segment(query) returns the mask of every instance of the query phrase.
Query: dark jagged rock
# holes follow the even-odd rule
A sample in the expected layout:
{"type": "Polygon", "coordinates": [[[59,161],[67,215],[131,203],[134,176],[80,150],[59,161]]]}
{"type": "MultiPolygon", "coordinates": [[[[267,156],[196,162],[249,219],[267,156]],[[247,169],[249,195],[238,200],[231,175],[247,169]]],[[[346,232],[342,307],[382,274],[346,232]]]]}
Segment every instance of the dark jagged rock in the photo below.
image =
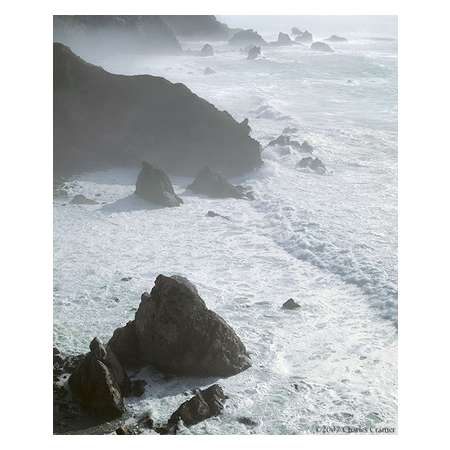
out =
{"type": "Polygon", "coordinates": [[[248,417],[239,417],[238,420],[238,422],[245,425],[249,427],[254,427],[258,425],[258,423],[250,418],[248,417]]]}
{"type": "Polygon", "coordinates": [[[291,298],[290,298],[282,305],[282,309],[292,310],[300,308],[301,306],[291,298]]]}
{"type": "Polygon", "coordinates": [[[230,218],[226,216],[224,216],[214,212],[215,211],[208,211],[206,215],[208,217],[219,217],[224,219],[230,221],[230,218]]]}
{"type": "Polygon", "coordinates": [[[227,198],[229,197],[239,199],[246,199],[249,197],[237,186],[235,186],[230,183],[221,175],[210,170],[209,167],[204,167],[199,173],[195,179],[187,188],[192,192],[214,198],[227,198]]]}
{"type": "Polygon", "coordinates": [[[90,199],[81,194],[76,194],[72,199],[70,203],[74,204],[83,205],[91,205],[98,204],[98,202],[92,199],[90,199]]]}
{"type": "Polygon", "coordinates": [[[301,147],[301,151],[303,152],[312,153],[313,151],[313,146],[311,145],[305,140],[302,144],[301,147]]]}
{"type": "Polygon", "coordinates": [[[198,40],[204,39],[215,40],[225,40],[229,38],[231,31],[226,24],[219,22],[214,15],[162,15],[161,17],[175,33],[178,36],[185,39],[198,40]]]}
{"type": "Polygon", "coordinates": [[[296,168],[308,168],[319,174],[323,174],[322,175],[326,173],[326,168],[322,161],[319,158],[307,157],[298,162],[296,168]]]}
{"type": "Polygon", "coordinates": [[[346,38],[335,35],[333,35],[326,39],[324,40],[331,42],[347,42],[347,40],[346,38]]]}
{"type": "Polygon", "coordinates": [[[95,337],[90,344],[90,351],[71,375],[69,379],[69,385],[73,395],[86,410],[98,416],[105,417],[117,417],[121,415],[125,412],[125,407],[122,398],[130,393],[130,381],[125,371],[111,349],[105,346],[95,337]]]}
{"type": "Polygon", "coordinates": [[[140,365],[138,342],[136,334],[134,321],[129,321],[124,327],[118,328],[117,327],[108,343],[108,347],[111,348],[114,353],[122,364],[126,367],[134,368],[140,365]]]}
{"type": "Polygon", "coordinates": [[[327,44],[323,42],[318,41],[311,43],[311,49],[314,50],[326,52],[334,52],[334,50],[327,44]]]}
{"type": "Polygon", "coordinates": [[[160,169],[154,167],[149,163],[144,161],[136,182],[136,195],[148,201],[164,206],[172,207],[181,205],[184,201],[176,195],[169,177],[160,169]]]}
{"type": "Polygon", "coordinates": [[[301,147],[300,143],[296,140],[292,140],[290,136],[285,134],[282,134],[277,138],[269,142],[268,146],[273,146],[277,145],[282,146],[290,146],[296,149],[300,149],[301,147]]]}
{"type": "Polygon", "coordinates": [[[296,35],[295,41],[297,42],[304,43],[308,43],[312,42],[313,38],[312,34],[308,31],[306,30],[303,32],[301,32],[296,35]]]}
{"type": "Polygon", "coordinates": [[[247,128],[242,127],[226,112],[219,111],[212,105],[194,94],[184,85],[171,83],[165,79],[148,75],[128,76],[110,74],[101,68],[85,62],[64,45],[54,43],[54,70],[53,74],[54,88],[54,172],[62,175],[126,165],[135,166],[139,161],[148,160],[169,173],[192,176],[205,164],[230,176],[242,174],[262,164],[259,143],[250,137],[247,128]]]}
{"type": "Polygon", "coordinates": [[[249,29],[245,30],[241,30],[237,32],[233,35],[229,41],[229,44],[235,46],[262,45],[266,45],[266,42],[256,31],[249,29]]]}
{"type": "Polygon", "coordinates": [[[140,380],[133,380],[131,381],[130,394],[132,396],[138,397],[142,396],[145,392],[145,387],[148,383],[144,380],[138,379],[140,380]]]}
{"type": "Polygon", "coordinates": [[[122,276],[121,281],[126,282],[131,280],[133,278],[130,276],[126,276],[128,277],[123,277],[122,276]]]}
{"type": "Polygon", "coordinates": [[[258,58],[261,54],[261,47],[259,46],[253,46],[249,48],[247,58],[249,60],[253,60],[258,58]]]}
{"type": "Polygon", "coordinates": [[[219,415],[223,409],[223,402],[225,401],[226,397],[222,389],[219,385],[215,384],[206,389],[198,391],[195,396],[180,405],[178,409],[172,414],[168,422],[168,428],[177,426],[180,420],[183,422],[185,426],[189,427],[205,420],[211,417],[219,415]]]}
{"type": "Polygon", "coordinates": [[[128,15],[78,15],[76,16],[53,16],[53,27],[54,41],[63,43],[71,47],[79,54],[90,59],[111,54],[129,55],[138,53],[145,54],[181,54],[181,47],[174,33],[159,16],[128,15]]]}
{"type": "MultiPolygon", "coordinates": [[[[168,277],[159,275],[150,294],[144,293],[141,298],[141,302],[131,326],[135,332],[140,366],[152,365],[164,373],[199,376],[229,376],[234,375],[250,367],[251,361],[244,345],[234,331],[220,316],[208,309],[195,288],[187,279],[178,276],[168,277]]],[[[108,345],[113,348],[126,348],[120,341],[123,335],[115,333],[114,342],[108,345]]]]}
{"type": "Polygon", "coordinates": [[[214,51],[213,48],[210,44],[205,44],[200,51],[200,56],[206,57],[208,56],[212,56],[214,55],[214,51]]]}
{"type": "Polygon", "coordinates": [[[208,75],[216,73],[214,70],[209,67],[205,68],[205,69],[203,73],[205,74],[203,75],[208,75]]]}

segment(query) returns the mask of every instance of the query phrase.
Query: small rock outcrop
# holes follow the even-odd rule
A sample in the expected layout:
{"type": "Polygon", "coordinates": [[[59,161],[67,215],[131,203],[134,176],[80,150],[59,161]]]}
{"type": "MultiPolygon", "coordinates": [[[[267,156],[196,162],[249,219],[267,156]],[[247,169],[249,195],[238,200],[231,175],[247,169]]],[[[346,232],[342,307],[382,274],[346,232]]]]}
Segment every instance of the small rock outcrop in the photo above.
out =
{"type": "Polygon", "coordinates": [[[274,145],[283,146],[290,146],[293,148],[297,149],[301,149],[301,145],[298,141],[291,139],[290,135],[283,134],[281,135],[275,139],[269,142],[268,146],[276,146],[274,145]]]}
{"type": "Polygon", "coordinates": [[[303,32],[296,27],[292,27],[291,30],[291,34],[295,36],[303,34],[303,32]]]}
{"type": "Polygon", "coordinates": [[[195,193],[207,196],[213,198],[227,198],[246,199],[248,197],[241,187],[233,185],[221,175],[212,171],[208,167],[204,167],[199,173],[193,182],[186,188],[195,193]]]}
{"type": "Polygon", "coordinates": [[[219,217],[224,219],[230,221],[230,218],[226,216],[220,215],[222,214],[215,213],[215,212],[210,210],[210,211],[207,212],[206,217],[219,217]]]}
{"type": "Polygon", "coordinates": [[[248,50],[247,59],[250,60],[254,60],[261,56],[261,47],[259,46],[251,46],[248,50]]]}
{"type": "Polygon", "coordinates": [[[276,43],[279,45],[288,45],[292,44],[292,42],[288,34],[280,32],[279,31],[278,37],[276,43]]]}
{"type": "Polygon", "coordinates": [[[311,49],[314,50],[326,52],[334,52],[334,50],[327,44],[323,42],[318,41],[311,43],[311,49]]]}
{"type": "Polygon", "coordinates": [[[333,35],[326,39],[324,40],[331,42],[347,42],[347,40],[346,38],[335,35],[333,35]]]}
{"type": "Polygon", "coordinates": [[[208,56],[212,56],[214,55],[214,51],[213,47],[209,44],[205,44],[200,51],[200,56],[206,57],[208,56]]]}
{"type": "Polygon", "coordinates": [[[72,199],[70,203],[80,205],[91,205],[98,204],[98,202],[92,199],[90,199],[81,194],[76,194],[72,199]]]}
{"type": "Polygon", "coordinates": [[[176,428],[180,420],[188,427],[194,425],[211,417],[219,415],[222,411],[224,406],[223,403],[227,398],[219,385],[215,384],[206,389],[198,391],[195,396],[180,405],[178,409],[170,416],[168,423],[168,430],[172,429],[172,432],[176,432],[176,428]]]}
{"type": "Polygon", "coordinates": [[[305,157],[297,163],[297,168],[307,168],[317,173],[322,175],[326,173],[326,168],[322,161],[318,158],[309,157],[305,157]]]}
{"type": "Polygon", "coordinates": [[[312,34],[308,31],[306,30],[303,32],[297,33],[295,40],[297,42],[304,43],[308,43],[312,42],[313,38],[312,34]]]}
{"type": "Polygon", "coordinates": [[[229,41],[229,44],[235,46],[259,45],[265,45],[266,41],[254,30],[249,29],[247,30],[241,30],[234,34],[229,41]]]}
{"type": "Polygon", "coordinates": [[[291,298],[290,298],[282,305],[282,309],[288,310],[292,310],[300,308],[301,306],[291,298]]]}
{"type": "MultiPolygon", "coordinates": [[[[251,367],[251,361],[244,345],[232,328],[218,315],[209,309],[199,295],[195,286],[183,277],[158,275],[151,293],[142,293],[141,302],[135,316],[135,320],[126,325],[129,329],[126,335],[116,331],[109,346],[113,348],[127,348],[131,342],[129,333],[133,330],[137,341],[133,346],[136,350],[139,366],[152,365],[165,373],[180,375],[205,376],[231,376],[251,367]],[[121,343],[122,336],[126,340],[126,344],[121,343]]],[[[122,358],[123,353],[119,353],[117,357],[122,358]]],[[[126,364],[125,359],[121,363],[126,364]]]]}
{"type": "Polygon", "coordinates": [[[175,193],[172,184],[168,176],[160,169],[154,167],[149,163],[144,161],[136,182],[136,195],[150,202],[169,207],[179,206],[184,202],[175,193]]]}
{"type": "Polygon", "coordinates": [[[131,385],[128,377],[124,369],[114,354],[112,350],[102,344],[99,339],[95,338],[91,341],[90,347],[90,351],[85,357],[69,378],[69,385],[73,395],[85,409],[96,415],[103,417],[117,417],[121,415],[125,412],[125,407],[123,401],[123,397],[129,394],[131,385]]]}
{"type": "Polygon", "coordinates": [[[212,68],[208,67],[207,66],[204,70],[204,75],[210,75],[216,73],[212,68]]]}

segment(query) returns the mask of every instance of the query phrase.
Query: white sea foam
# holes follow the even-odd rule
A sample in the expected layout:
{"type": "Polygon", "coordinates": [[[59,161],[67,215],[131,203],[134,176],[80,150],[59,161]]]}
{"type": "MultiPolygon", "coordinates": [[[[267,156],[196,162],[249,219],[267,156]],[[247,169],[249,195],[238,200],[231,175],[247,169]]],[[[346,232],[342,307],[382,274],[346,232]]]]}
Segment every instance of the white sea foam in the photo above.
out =
{"type": "MultiPolygon", "coordinates": [[[[247,62],[245,55],[222,46],[206,63],[201,57],[185,56],[170,60],[135,61],[125,67],[111,60],[102,64],[113,72],[134,73],[148,72],[186,83],[191,90],[233,114],[237,121],[249,117],[253,135],[265,145],[289,125],[298,128],[295,140],[307,139],[330,172],[328,176],[300,172],[294,165],[305,155],[290,147],[288,153],[279,148],[264,149],[265,166],[235,181],[253,186],[255,201],[205,199],[183,192],[191,179],[174,178],[175,187],[186,203],[180,208],[153,209],[133,195],[137,170],[114,170],[80,176],[72,183],[71,194],[80,193],[106,203],[93,206],[75,206],[62,199],[54,200],[55,264],[54,291],[54,343],[70,353],[86,351],[91,338],[96,335],[107,341],[115,328],[133,317],[142,291],[150,290],[157,274],[182,274],[193,280],[209,307],[224,317],[239,333],[252,355],[253,367],[242,374],[220,381],[230,397],[224,415],[191,428],[185,433],[303,433],[322,425],[396,426],[396,298],[397,294],[396,151],[396,42],[353,40],[330,55],[317,54],[302,47],[264,49],[265,59],[247,62]],[[280,305],[291,296],[303,306],[298,311],[281,311],[280,305]],[[237,422],[239,416],[249,416],[259,424],[253,429],[237,422]],[[230,217],[231,221],[204,216],[209,209],[230,217]],[[206,77],[201,73],[206,64],[216,70],[214,77],[206,77]],[[131,275],[130,282],[120,279],[131,275]]],[[[186,379],[164,380],[159,373],[143,370],[149,384],[144,398],[127,400],[129,408],[137,413],[151,408],[156,418],[165,419],[182,402],[188,389],[214,381],[186,379]]]]}

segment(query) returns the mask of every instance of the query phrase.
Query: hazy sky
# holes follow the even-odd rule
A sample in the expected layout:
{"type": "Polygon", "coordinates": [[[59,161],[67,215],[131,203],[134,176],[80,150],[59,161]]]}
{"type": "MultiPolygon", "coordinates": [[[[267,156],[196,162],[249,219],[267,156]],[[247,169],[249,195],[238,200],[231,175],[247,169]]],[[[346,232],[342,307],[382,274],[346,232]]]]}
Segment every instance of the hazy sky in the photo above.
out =
{"type": "Polygon", "coordinates": [[[311,32],[319,37],[333,34],[358,33],[372,35],[380,35],[388,37],[397,37],[397,16],[287,16],[283,16],[217,16],[219,20],[224,22],[231,27],[252,28],[263,33],[277,33],[280,31],[288,32],[292,26],[296,26],[302,30],[307,29],[311,32]]]}

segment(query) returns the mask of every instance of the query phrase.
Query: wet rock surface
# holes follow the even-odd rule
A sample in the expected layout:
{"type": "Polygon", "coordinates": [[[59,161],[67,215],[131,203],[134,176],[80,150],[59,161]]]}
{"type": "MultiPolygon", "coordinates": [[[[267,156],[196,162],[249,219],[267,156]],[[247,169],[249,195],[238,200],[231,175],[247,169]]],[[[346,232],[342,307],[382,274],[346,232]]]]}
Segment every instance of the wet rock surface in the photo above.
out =
{"type": "Polygon", "coordinates": [[[324,175],[326,172],[326,168],[322,161],[318,158],[309,157],[305,157],[297,163],[296,167],[302,169],[309,169],[313,171],[318,174],[324,175]]]}
{"type": "Polygon", "coordinates": [[[334,50],[327,44],[323,42],[318,41],[311,43],[311,49],[314,50],[326,52],[334,52],[334,50]]]}
{"type": "Polygon", "coordinates": [[[289,310],[293,310],[297,309],[301,307],[296,301],[291,298],[290,298],[282,305],[282,309],[289,310]]]}
{"type": "Polygon", "coordinates": [[[230,376],[247,369],[252,364],[244,345],[231,327],[219,316],[207,308],[193,284],[183,277],[159,275],[155,281],[155,285],[150,294],[144,292],[134,321],[127,323],[128,330],[126,335],[121,331],[113,336],[115,342],[109,344],[113,348],[126,348],[130,340],[130,332],[134,331],[137,342],[137,357],[140,366],[150,365],[167,374],[202,376],[230,376]],[[122,334],[126,340],[126,345],[122,341],[122,334]]]}

